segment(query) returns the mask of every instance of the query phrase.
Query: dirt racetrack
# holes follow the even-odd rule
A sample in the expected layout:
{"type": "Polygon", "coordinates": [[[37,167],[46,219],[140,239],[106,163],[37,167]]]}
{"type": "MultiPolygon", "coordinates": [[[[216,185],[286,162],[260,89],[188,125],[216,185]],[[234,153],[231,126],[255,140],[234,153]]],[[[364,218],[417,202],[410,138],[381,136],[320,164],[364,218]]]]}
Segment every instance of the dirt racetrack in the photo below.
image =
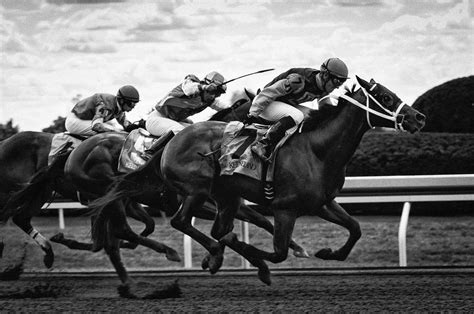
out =
{"type": "Polygon", "coordinates": [[[213,276],[205,272],[197,271],[185,273],[134,273],[137,296],[156,287],[162,287],[172,284],[177,278],[182,297],[163,299],[135,300],[120,298],[117,292],[118,280],[114,274],[80,274],[76,275],[54,274],[27,274],[15,281],[0,281],[0,311],[43,312],[85,311],[116,312],[280,312],[375,311],[457,311],[470,312],[474,311],[474,271],[416,270],[401,271],[395,269],[380,271],[364,270],[338,272],[334,271],[284,271],[272,272],[272,286],[266,286],[257,279],[255,271],[224,271],[213,276]],[[27,298],[24,291],[43,291],[43,295],[35,298],[27,298]]]}

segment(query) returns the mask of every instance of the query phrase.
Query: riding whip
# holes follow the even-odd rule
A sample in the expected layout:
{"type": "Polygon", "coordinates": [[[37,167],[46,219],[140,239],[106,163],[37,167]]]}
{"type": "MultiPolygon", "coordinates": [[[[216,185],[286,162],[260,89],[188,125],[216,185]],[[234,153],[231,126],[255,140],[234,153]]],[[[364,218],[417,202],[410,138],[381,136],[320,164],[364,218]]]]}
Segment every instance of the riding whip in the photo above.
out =
{"type": "Polygon", "coordinates": [[[219,86],[221,86],[225,84],[229,83],[238,79],[252,75],[266,72],[275,70],[273,68],[271,69],[266,69],[250,73],[234,78],[226,81],[218,85],[219,86]]]}

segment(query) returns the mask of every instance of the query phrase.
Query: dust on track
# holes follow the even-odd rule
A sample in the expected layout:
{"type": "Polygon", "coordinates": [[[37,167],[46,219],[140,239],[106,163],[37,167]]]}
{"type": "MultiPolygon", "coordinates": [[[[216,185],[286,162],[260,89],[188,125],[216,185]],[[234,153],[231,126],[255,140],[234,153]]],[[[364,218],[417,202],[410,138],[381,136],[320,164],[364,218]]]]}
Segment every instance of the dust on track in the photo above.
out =
{"type": "Polygon", "coordinates": [[[24,274],[16,281],[0,281],[0,308],[4,311],[102,311],[139,312],[144,311],[165,312],[272,312],[383,311],[474,311],[474,272],[472,268],[460,268],[392,269],[307,270],[273,271],[272,286],[266,286],[258,280],[255,271],[222,271],[214,276],[202,271],[178,272],[131,272],[136,284],[134,288],[138,291],[148,291],[171,284],[177,279],[182,293],[181,297],[156,300],[134,300],[119,298],[117,291],[119,280],[112,274],[92,273],[80,274],[42,273],[36,274],[32,273],[24,274]],[[8,294],[40,286],[46,287],[55,293],[36,298],[20,297],[8,297],[8,294]]]}

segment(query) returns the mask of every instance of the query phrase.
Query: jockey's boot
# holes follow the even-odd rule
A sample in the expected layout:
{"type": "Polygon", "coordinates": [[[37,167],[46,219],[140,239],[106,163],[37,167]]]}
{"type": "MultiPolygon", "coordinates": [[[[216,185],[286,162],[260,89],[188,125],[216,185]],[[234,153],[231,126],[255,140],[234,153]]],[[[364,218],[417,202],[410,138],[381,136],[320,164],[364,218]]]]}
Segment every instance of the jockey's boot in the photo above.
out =
{"type": "Polygon", "coordinates": [[[168,132],[162,135],[149,149],[145,150],[141,157],[145,160],[150,160],[153,155],[156,152],[165,146],[174,136],[175,135],[173,131],[168,131],[168,132]]]}
{"type": "Polygon", "coordinates": [[[295,126],[296,124],[293,118],[289,116],[282,118],[273,125],[270,128],[262,139],[256,142],[252,145],[251,150],[263,160],[268,162],[272,152],[275,147],[281,139],[285,136],[285,132],[289,129],[295,126]]]}

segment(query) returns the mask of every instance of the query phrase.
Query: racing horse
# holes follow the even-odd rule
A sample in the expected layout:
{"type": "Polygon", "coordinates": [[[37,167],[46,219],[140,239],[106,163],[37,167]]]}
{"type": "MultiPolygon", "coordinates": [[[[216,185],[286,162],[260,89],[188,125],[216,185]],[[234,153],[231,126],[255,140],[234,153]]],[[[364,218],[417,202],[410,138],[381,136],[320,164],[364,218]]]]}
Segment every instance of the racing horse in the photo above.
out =
{"type": "Polygon", "coordinates": [[[53,190],[70,199],[77,200],[74,189],[71,184],[64,179],[61,164],[60,157],[50,166],[48,166],[48,156],[54,134],[41,132],[25,131],[16,134],[0,142],[0,222],[5,222],[11,217],[13,222],[22,230],[36,241],[45,253],[43,261],[46,267],[50,268],[54,261],[54,255],[50,242],[31,225],[31,219],[52,196],[53,190]],[[14,209],[7,205],[11,200],[13,195],[33,182],[43,182],[44,184],[33,189],[24,207],[14,209]]]}
{"type": "MultiPolygon", "coordinates": [[[[118,175],[117,168],[118,157],[122,146],[126,138],[126,133],[104,133],[93,136],[82,143],[70,154],[65,154],[56,159],[51,167],[46,167],[47,157],[50,147],[53,134],[37,132],[22,132],[8,140],[8,145],[0,149],[0,160],[5,167],[0,167],[0,171],[4,171],[4,177],[9,178],[2,187],[2,191],[13,192],[24,187],[32,175],[36,179],[10,198],[9,206],[2,204],[2,215],[4,219],[9,217],[27,233],[31,234],[30,229],[36,231],[36,239],[46,253],[44,260],[46,266],[51,267],[54,257],[50,243],[30,225],[31,218],[51,196],[53,190],[57,191],[67,197],[77,200],[75,192],[80,192],[81,201],[91,200],[103,194],[114,176],[118,175]],[[21,172],[21,170],[30,169],[27,173],[23,170],[23,176],[8,175],[11,169],[21,172]],[[27,157],[18,158],[20,153],[28,151],[27,157]],[[26,167],[27,162],[33,163],[39,161],[34,166],[26,167]]],[[[154,231],[154,221],[142,207],[135,201],[129,199],[118,205],[120,209],[113,215],[118,219],[126,217],[117,213],[123,213],[145,223],[146,227],[140,235],[136,235],[128,228],[120,229],[114,228],[113,224],[107,225],[107,232],[108,242],[104,245],[93,248],[91,244],[67,239],[60,235],[56,235],[50,240],[75,248],[89,250],[96,250],[104,248],[123,283],[128,282],[128,276],[121,262],[115,234],[130,241],[125,247],[134,248],[138,244],[145,245],[159,252],[165,252],[170,260],[179,261],[179,256],[175,251],[155,241],[145,238],[154,231]]],[[[245,97],[240,98],[229,108],[219,112],[212,118],[227,121],[246,117],[251,99],[255,96],[245,90],[245,97]]],[[[245,207],[242,211],[242,218],[266,229],[272,232],[273,226],[266,218],[245,207]]],[[[142,193],[140,201],[145,204],[153,206],[162,206],[162,196],[153,191],[153,194],[142,193]]],[[[200,218],[214,219],[215,208],[207,208],[195,215],[200,218]]],[[[300,254],[307,254],[302,248],[298,246],[300,254]]],[[[178,204],[174,204],[173,212],[177,210],[178,204]]],[[[5,192],[5,201],[10,197],[5,192]]]]}
{"type": "Polygon", "coordinates": [[[425,125],[425,115],[402,102],[398,96],[384,86],[373,80],[369,82],[357,77],[360,88],[354,87],[339,98],[338,105],[309,113],[309,118],[304,120],[300,133],[295,133],[280,149],[274,161],[274,198],[269,205],[274,216],[273,252],[264,251],[244,242],[239,241],[236,234],[232,232],[234,215],[240,207],[242,197],[257,204],[268,204],[264,196],[263,183],[241,175],[220,176],[219,161],[226,123],[206,121],[194,124],[176,135],[164,149],[160,163],[161,170],[165,183],[184,197],[183,205],[172,220],[173,226],[190,236],[206,248],[210,254],[209,266],[216,272],[221,265],[222,246],[228,246],[241,255],[258,268],[258,278],[265,283],[271,285],[270,271],[265,261],[279,263],[287,258],[289,245],[296,219],[304,214],[314,214],[330,222],[340,225],[349,231],[349,237],[340,249],[322,248],[314,256],[326,260],[345,260],[361,235],[359,223],[344,210],[334,199],[344,184],[346,166],[366,131],[373,127],[390,127],[415,133],[425,125]],[[190,218],[193,212],[199,209],[209,197],[216,201],[218,210],[211,232],[212,240],[191,225],[190,218]]]}

